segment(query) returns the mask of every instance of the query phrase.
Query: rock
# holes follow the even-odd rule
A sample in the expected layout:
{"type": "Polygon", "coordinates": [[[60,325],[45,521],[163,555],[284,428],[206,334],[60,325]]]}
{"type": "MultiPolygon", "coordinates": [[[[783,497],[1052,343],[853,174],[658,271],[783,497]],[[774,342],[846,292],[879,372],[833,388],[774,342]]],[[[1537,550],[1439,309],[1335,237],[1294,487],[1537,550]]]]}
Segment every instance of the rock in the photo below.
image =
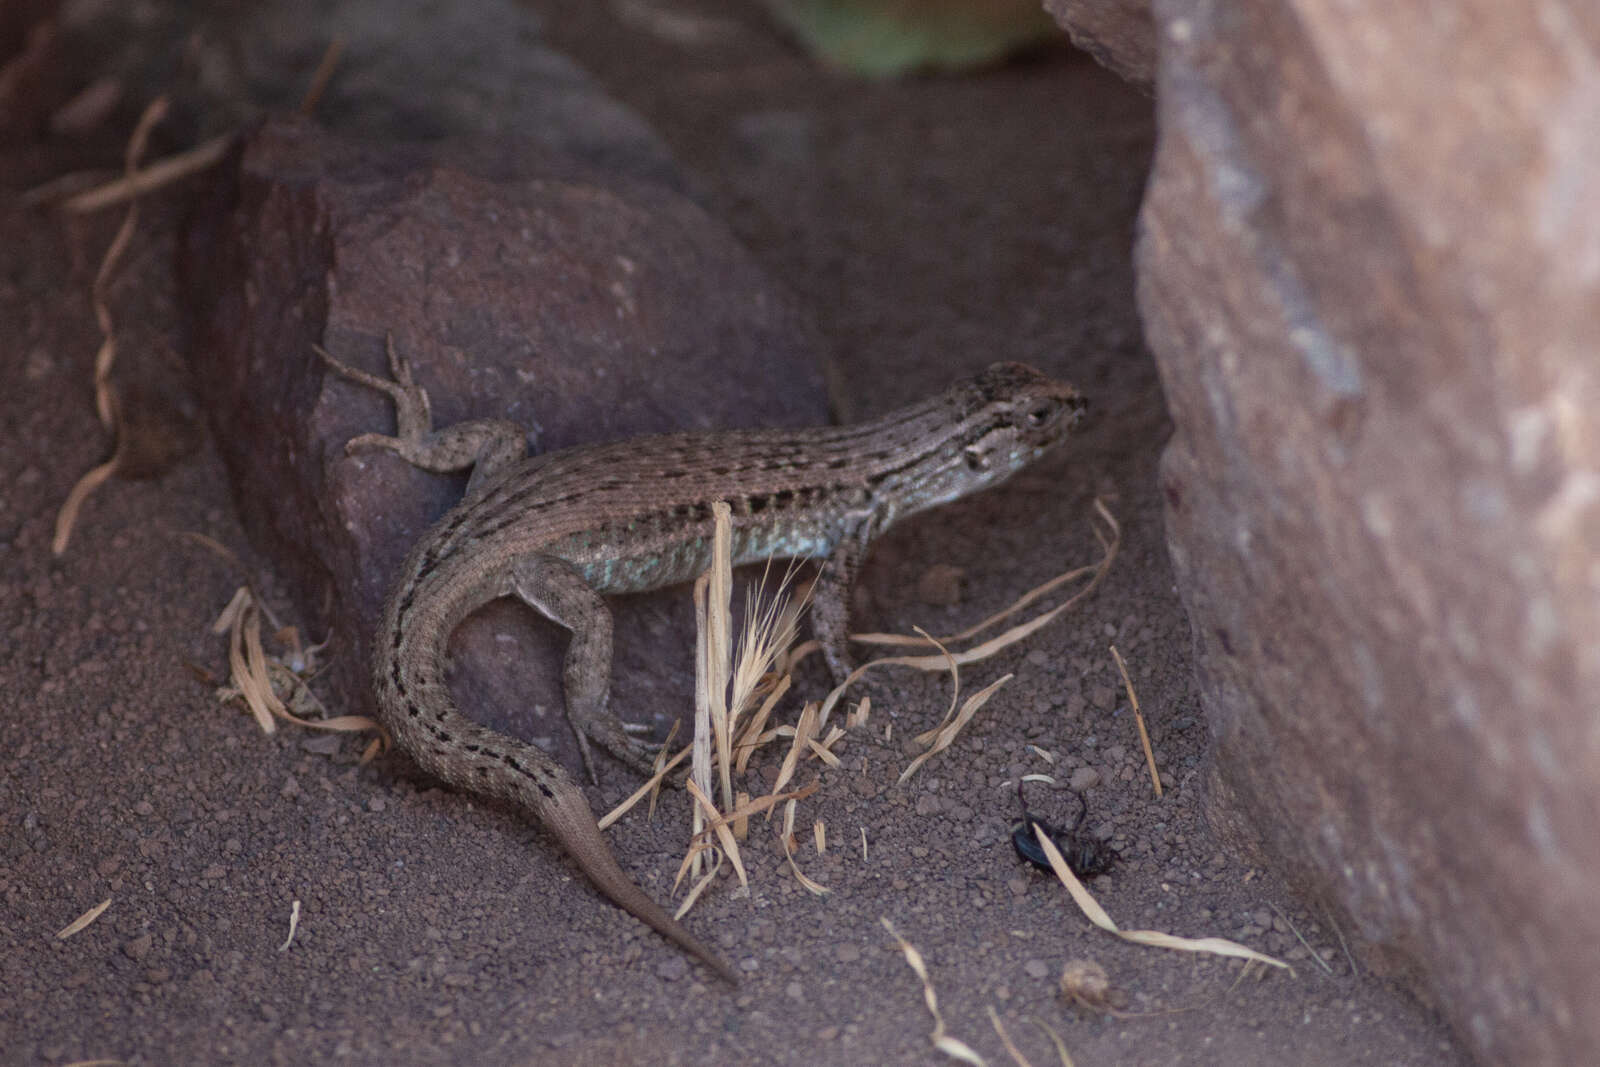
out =
{"type": "Polygon", "coordinates": [[[1162,466],[1170,549],[1196,637],[1201,689],[1215,742],[1208,803],[1215,825],[1278,859],[1316,895],[1337,900],[1368,961],[1417,981],[1486,1063],[1584,1063],[1600,1045],[1600,909],[1600,732],[1600,475],[1600,85],[1592,71],[1600,27],[1577,7],[1466,0],[1442,23],[1427,5],[1161,1],[1160,142],[1141,224],[1139,298],[1177,427],[1162,466]]]}
{"type": "Polygon", "coordinates": [[[1102,779],[1100,773],[1095,767],[1089,766],[1076,768],[1072,773],[1068,784],[1073,791],[1081,793],[1098,785],[1102,779]]]}
{"type": "MultiPolygon", "coordinates": [[[[327,372],[311,348],[319,343],[348,363],[380,372],[388,333],[431,395],[435,425],[499,416],[529,427],[545,449],[674,429],[746,425],[803,425],[826,421],[817,347],[807,322],[718,223],[672,189],[507,141],[373,146],[344,140],[301,121],[273,121],[243,139],[185,234],[180,271],[194,310],[192,355],[198,383],[248,529],[275,560],[318,630],[329,626],[337,640],[336,679],[345,705],[368,705],[367,641],[395,570],[411,543],[461,495],[464,480],[419,472],[388,452],[345,456],[344,442],[363,431],[393,432],[395,415],[388,399],[327,372]]],[[[467,622],[452,645],[458,699],[504,730],[512,709],[562,705],[556,632],[510,604],[496,604],[467,622]]],[[[618,619],[618,706],[665,709],[676,692],[691,707],[693,608],[682,594],[618,619]]]]}
{"type": "Polygon", "coordinates": [[[1044,0],[1044,8],[1068,34],[1075,45],[1092,56],[1104,66],[1136,86],[1148,91],[1154,81],[1157,49],[1150,0],[1044,0]]]}
{"type": "MultiPolygon", "coordinates": [[[[627,174],[679,188],[685,184],[664,145],[641,117],[601,91],[580,67],[542,42],[539,15],[515,0],[480,0],[468,6],[422,0],[342,0],[334,13],[320,0],[280,0],[276,3],[251,5],[197,27],[193,19],[157,19],[140,5],[108,4],[89,12],[64,11],[80,67],[121,76],[130,101],[166,94],[173,105],[164,129],[192,129],[205,136],[228,133],[268,112],[299,111],[307,94],[309,72],[333,32],[343,45],[331,78],[311,113],[326,128],[374,142],[442,143],[467,137],[503,142],[508,153],[584,162],[613,174],[627,174]],[[182,72],[173,70],[173,56],[182,52],[182,72]]],[[[52,0],[25,0],[24,6],[48,3],[52,0]]]]}

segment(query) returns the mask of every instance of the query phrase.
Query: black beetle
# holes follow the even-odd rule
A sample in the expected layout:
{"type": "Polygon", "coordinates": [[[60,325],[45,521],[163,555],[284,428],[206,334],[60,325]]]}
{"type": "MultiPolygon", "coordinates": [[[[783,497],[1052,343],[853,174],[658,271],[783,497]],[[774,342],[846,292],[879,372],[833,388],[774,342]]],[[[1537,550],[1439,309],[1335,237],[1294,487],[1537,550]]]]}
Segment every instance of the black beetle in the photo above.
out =
{"type": "Polygon", "coordinates": [[[1072,871],[1081,878],[1109,873],[1116,859],[1115,853],[1091,834],[1078,833],[1087,815],[1087,804],[1081,796],[1074,794],[1079,802],[1080,810],[1071,828],[1062,832],[1028,813],[1020,775],[1016,786],[1023,819],[1012,827],[1012,842],[1018,856],[1047,871],[1052,868],[1035,836],[1034,827],[1039,827],[1056,846],[1072,871]]]}

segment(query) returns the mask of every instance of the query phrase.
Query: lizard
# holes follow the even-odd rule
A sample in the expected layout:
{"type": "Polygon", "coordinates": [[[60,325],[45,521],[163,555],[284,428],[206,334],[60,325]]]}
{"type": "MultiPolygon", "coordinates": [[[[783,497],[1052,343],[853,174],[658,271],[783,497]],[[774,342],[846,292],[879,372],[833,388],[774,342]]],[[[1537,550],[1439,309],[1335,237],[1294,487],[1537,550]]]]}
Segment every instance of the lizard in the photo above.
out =
{"type": "Polygon", "coordinates": [[[426,772],[459,789],[512,803],[547,828],[603,895],[734,983],[732,967],[657,905],[620,867],[602,835],[582,790],[565,768],[543,750],[464,717],[447,690],[445,658],[448,637],[467,616],[495,598],[515,596],[572,633],[562,669],[566,711],[591,781],[596,779],[590,740],[642,773],[650,773],[651,749],[630,736],[609,708],[613,618],[601,595],[640,592],[691,580],[710,565],[713,501],[732,507],[734,565],[776,558],[824,559],[813,589],[812,620],[830,673],[840,680],[850,672],[846,645],[850,588],[869,543],[898,519],[999,483],[1063,440],[1087,407],[1077,390],[1021,363],[999,363],[929,399],[858,424],[804,429],[761,429],[671,433],[528,455],[524,430],[510,420],[473,420],[434,430],[429,397],[390,340],[388,379],[342,363],[318,346],[315,351],[336,374],[389,396],[395,406],[396,434],[361,433],[345,444],[346,455],[381,448],[433,473],[471,469],[465,496],[414,545],[390,591],[372,645],[372,679],[381,722],[398,746],[426,772]]]}

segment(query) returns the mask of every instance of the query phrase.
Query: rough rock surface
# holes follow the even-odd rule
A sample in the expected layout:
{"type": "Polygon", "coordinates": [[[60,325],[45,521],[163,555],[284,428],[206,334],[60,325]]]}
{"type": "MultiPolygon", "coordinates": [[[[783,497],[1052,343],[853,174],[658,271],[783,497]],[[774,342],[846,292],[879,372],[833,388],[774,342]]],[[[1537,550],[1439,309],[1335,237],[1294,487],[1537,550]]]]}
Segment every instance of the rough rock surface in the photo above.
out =
{"type": "Polygon", "coordinates": [[[1140,299],[1177,428],[1163,465],[1171,548],[1192,622],[1216,757],[1214,807],[1220,821],[1252,825],[1264,845],[1340,906],[1352,935],[1389,951],[1368,955],[1410,969],[1487,1063],[1588,1063],[1600,1045],[1600,832],[1600,554],[1600,123],[1600,20],[1583,4],[1512,5],[1470,0],[1442,21],[1428,5],[1158,1],[1163,52],[1158,89],[1161,137],[1142,227],[1140,299]]]}
{"type": "MultiPolygon", "coordinates": [[[[413,541],[458,498],[466,481],[419,472],[387,452],[345,456],[344,443],[361,432],[394,432],[394,411],[388,399],[327,372],[311,348],[319,343],[347,362],[386,374],[382,340],[389,333],[431,395],[436,427],[476,417],[504,417],[527,426],[543,449],[673,429],[816,423],[826,417],[813,331],[721,227],[676,192],[504,141],[485,147],[360,146],[301,122],[274,122],[247,137],[189,228],[182,263],[186,286],[199,304],[191,353],[199,386],[246,523],[273,554],[310,616],[332,627],[343,697],[367,702],[366,643],[394,570],[413,541]]],[[[461,629],[455,647],[467,696],[490,719],[532,705],[536,719],[498,724],[565,745],[555,641],[535,641],[526,611],[498,604],[461,629]]],[[[661,643],[633,630],[692,632],[692,612],[658,604],[619,620],[618,649],[632,686],[661,686],[664,668],[647,658],[661,643]]]]}
{"type": "Polygon", "coordinates": [[[1150,0],[1044,0],[1044,8],[1068,34],[1075,45],[1092,56],[1105,67],[1137,86],[1149,91],[1155,77],[1157,46],[1150,0]]]}

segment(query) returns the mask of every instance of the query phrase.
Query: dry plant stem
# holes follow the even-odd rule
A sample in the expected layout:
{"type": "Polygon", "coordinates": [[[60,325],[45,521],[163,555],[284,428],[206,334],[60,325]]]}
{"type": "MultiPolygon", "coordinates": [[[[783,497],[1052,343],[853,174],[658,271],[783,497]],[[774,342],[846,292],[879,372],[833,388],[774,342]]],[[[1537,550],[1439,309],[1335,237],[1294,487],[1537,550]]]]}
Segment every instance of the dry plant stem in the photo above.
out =
{"type": "Polygon", "coordinates": [[[794,854],[798,847],[794,834],[795,821],[797,810],[797,800],[791,799],[785,803],[783,819],[778,835],[783,847],[786,860],[792,873],[803,888],[817,896],[827,895],[831,890],[805,875],[799,868],[794,859],[794,854]]]}
{"type": "Polygon", "coordinates": [[[345,40],[341,37],[335,36],[330,41],[303,97],[298,111],[302,116],[311,117],[319,103],[330,81],[345,48],[345,40]]]}
{"type": "MultiPolygon", "coordinates": [[[[902,784],[906,781],[931,758],[949,747],[964,728],[995,693],[1015,676],[1008,673],[970,697],[962,706],[954,718],[934,733],[931,747],[912,761],[897,779],[897,784],[902,784]]],[[[926,733],[916,740],[928,737],[926,733]]]]}
{"type": "Polygon", "coordinates": [[[707,794],[690,778],[684,785],[704,814],[708,828],[716,837],[724,853],[730,862],[742,886],[748,886],[748,877],[743,865],[738,844],[732,833],[728,820],[723,817],[707,794]]]}
{"type": "Polygon", "coordinates": [[[301,912],[301,902],[298,898],[292,901],[287,935],[284,941],[278,948],[278,952],[285,952],[291,946],[298,928],[301,912]]]}
{"type": "Polygon", "coordinates": [[[924,1001],[928,1011],[933,1018],[935,1026],[930,1038],[935,1048],[949,1056],[980,1067],[985,1064],[983,1058],[963,1042],[949,1036],[946,1032],[945,1023],[938,1006],[938,999],[922,955],[916,947],[902,937],[887,917],[880,917],[880,922],[891,937],[922,984],[924,1001]]]}
{"type": "Polygon", "coordinates": [[[762,731],[777,704],[792,686],[792,676],[784,674],[766,697],[761,706],[742,731],[742,739],[736,746],[736,756],[735,769],[741,775],[745,773],[749,760],[762,741],[762,731]]]}
{"type": "Polygon", "coordinates": [[[707,598],[708,690],[712,736],[715,743],[715,761],[719,776],[724,807],[733,806],[733,792],[731,782],[731,714],[737,708],[731,708],[728,701],[732,670],[731,604],[732,586],[732,542],[731,506],[724,500],[711,504],[714,522],[712,560],[707,598]]]}
{"type": "Polygon", "coordinates": [[[1163,789],[1153,755],[1152,747],[1141,708],[1124,660],[1117,648],[1112,644],[1110,650],[1125,687],[1134,715],[1144,754],[1156,797],[1163,797],[1163,789]]]}
{"type": "Polygon", "coordinates": [[[297,685],[318,710],[325,711],[293,667],[266,654],[260,637],[262,606],[248,586],[241,586],[211,628],[214,634],[228,633],[231,692],[223,691],[224,702],[237,696],[243,700],[264,733],[275,734],[277,718],[304,728],[333,732],[351,732],[378,731],[377,744],[381,747],[387,743],[378,722],[368,717],[351,715],[310,719],[293,714],[278,696],[272,683],[273,671],[287,685],[297,685]]]}
{"type": "Polygon", "coordinates": [[[61,210],[75,214],[88,213],[133,200],[145,194],[211,167],[223,158],[232,143],[232,135],[222,135],[185,151],[167,157],[144,168],[131,171],[121,178],[75,195],[63,202],[61,210]]]}
{"type": "Polygon", "coordinates": [[[112,904],[112,898],[106,898],[105,900],[89,909],[55,935],[58,940],[64,940],[73,936],[93,923],[112,904]]]}
{"type": "Polygon", "coordinates": [[[1196,939],[1186,938],[1155,931],[1143,930],[1125,931],[1119,928],[1073,873],[1054,843],[1038,824],[1034,824],[1034,833],[1053,870],[1080,908],[1093,924],[1122,939],[1133,943],[1188,952],[1201,952],[1259,962],[1287,970],[1293,977],[1295,972],[1289,964],[1229,940],[1215,937],[1196,939]]]}
{"type": "Polygon", "coordinates": [[[691,748],[685,747],[663,765],[642,785],[596,823],[601,830],[609,828],[641,800],[650,795],[662,784],[668,774],[690,754],[691,748]]]}
{"type": "MultiPolygon", "coordinates": [[[[691,910],[705,890],[713,884],[722,867],[724,860],[724,854],[717,850],[711,849],[715,854],[715,862],[711,864],[691,887],[674,913],[674,918],[681,920],[691,910]]],[[[682,873],[687,870],[687,865],[680,870],[680,882],[682,873]]]]}
{"type": "Polygon", "coordinates": [[[1269,904],[1275,913],[1282,918],[1301,945],[1306,949],[1313,961],[1331,977],[1333,973],[1331,968],[1312,947],[1301,934],[1289,918],[1276,904],[1269,904]]]}
{"type": "Polygon", "coordinates": [[[993,1027],[1007,1053],[1019,1067],[1031,1067],[1031,1063],[1026,1058],[1012,1040],[993,1005],[987,1005],[986,1012],[993,1027]]]}
{"type": "MultiPolygon", "coordinates": [[[[117,399],[109,378],[116,356],[115,329],[108,298],[111,276],[132,238],[137,223],[138,204],[131,203],[117,232],[103,257],[91,289],[92,310],[103,339],[94,361],[95,406],[100,422],[107,430],[117,431],[117,399]]],[[[74,486],[57,515],[51,552],[58,557],[65,552],[83,502],[118,469],[122,453],[114,445],[112,458],[88,471],[74,486]]],[[[147,144],[150,132],[166,113],[169,104],[165,97],[158,97],[147,106],[131,136],[125,154],[125,171],[130,174],[134,172],[147,144]]]]}
{"type": "Polygon", "coordinates": [[[1057,1054],[1059,1063],[1064,1067],[1074,1067],[1074,1062],[1067,1049],[1063,1040],[1055,1030],[1037,1016],[1029,1015],[1028,1020],[1045,1032],[1052,1044],[1057,1054]]]}
{"type": "Polygon", "coordinates": [[[808,702],[804,707],[795,728],[794,738],[781,766],[773,787],[774,792],[781,790],[791,779],[796,769],[801,753],[807,750],[807,742],[814,736],[819,722],[818,705],[814,702],[808,702]]]}
{"type": "Polygon", "coordinates": [[[83,503],[90,495],[115,473],[119,459],[113,458],[91,469],[73,487],[58,513],[52,545],[52,553],[57,556],[62,555],[68,546],[72,532],[83,503]]]}
{"type": "MultiPolygon", "coordinates": [[[[935,656],[909,656],[887,657],[869,661],[856,668],[845,680],[829,692],[822,705],[821,722],[825,723],[840,698],[867,670],[885,666],[905,666],[924,671],[944,669],[952,662],[962,665],[981,661],[1022,640],[1051,622],[1097,589],[1115,558],[1120,545],[1120,526],[1101,501],[1096,500],[1097,511],[1110,528],[1112,536],[1101,538],[1104,554],[1094,569],[1094,576],[1088,584],[1063,603],[1025,623],[1020,624],[977,646],[962,652],[935,656]]],[[[909,638],[899,635],[868,635],[877,638],[888,638],[883,643],[931,645],[938,648],[938,643],[927,637],[909,638]]],[[[1014,609],[1008,609],[994,618],[1003,618],[1014,609]]],[[[1080,568],[1073,574],[1083,574],[1085,569],[1080,568]]],[[[1034,594],[1024,594],[1024,601],[1034,594]]]]}
{"type": "Polygon", "coordinates": [[[702,837],[720,826],[733,826],[740,821],[770,810],[780,804],[810,798],[819,788],[818,783],[814,782],[799,789],[784,793],[774,793],[743,801],[738,807],[726,813],[718,815],[708,826],[706,831],[702,832],[702,837]]]}
{"type": "MultiPolygon", "coordinates": [[[[696,673],[694,727],[689,748],[691,755],[689,781],[697,782],[703,792],[711,789],[712,690],[715,686],[711,679],[708,594],[710,578],[709,571],[696,580],[693,589],[696,623],[695,665],[696,673]]],[[[702,814],[698,806],[691,805],[691,838],[698,837],[704,826],[702,814]]],[[[697,871],[699,860],[695,859],[693,865],[697,871]]]]}
{"type": "MultiPolygon", "coordinates": [[[[1089,586],[1074,596],[1074,600],[1086,595],[1098,587],[1115,558],[1120,545],[1120,525],[1102,500],[1097,498],[1094,503],[1095,512],[1111,531],[1109,539],[1095,529],[1103,551],[1102,559],[1094,564],[1078,567],[1054,577],[1025,593],[1005,608],[963,631],[939,639],[946,644],[955,644],[969,639],[1014,615],[1061,586],[1087,575],[1094,575],[1089,586]]],[[[851,640],[857,643],[901,647],[925,647],[930,639],[911,637],[907,635],[880,633],[851,634],[851,640]]]]}

